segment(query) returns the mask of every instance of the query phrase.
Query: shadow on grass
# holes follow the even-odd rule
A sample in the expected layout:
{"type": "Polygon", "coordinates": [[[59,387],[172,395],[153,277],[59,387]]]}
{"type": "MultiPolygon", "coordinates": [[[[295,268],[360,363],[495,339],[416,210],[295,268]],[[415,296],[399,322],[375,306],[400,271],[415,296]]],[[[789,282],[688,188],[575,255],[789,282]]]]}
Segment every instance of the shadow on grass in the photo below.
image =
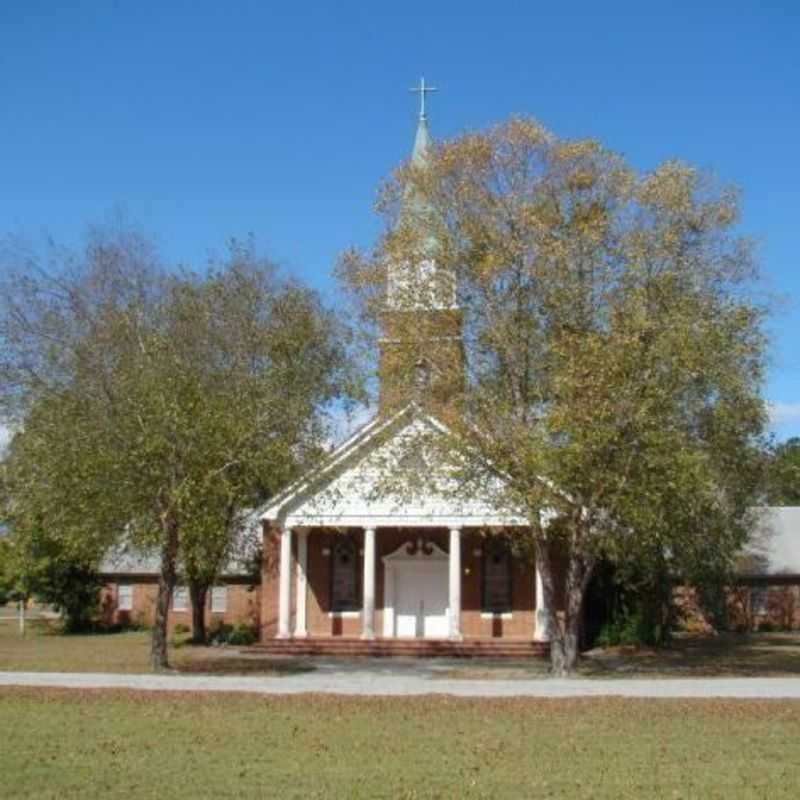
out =
{"type": "MultiPolygon", "coordinates": [[[[701,678],[728,677],[775,677],[800,676],[800,637],[797,633],[757,634],[726,634],[715,636],[677,636],[670,647],[661,649],[622,647],[593,650],[583,655],[577,669],[577,677],[610,679],[617,678],[701,678]]],[[[440,673],[434,677],[464,679],[522,680],[549,677],[549,664],[546,660],[526,663],[472,663],[456,666],[440,673]]]]}
{"type": "Polygon", "coordinates": [[[34,618],[26,621],[26,633],[32,633],[38,636],[58,636],[73,639],[87,638],[101,636],[110,636],[139,633],[146,633],[150,630],[144,626],[130,625],[103,625],[95,624],[75,629],[66,628],[60,618],[34,618]]]}
{"type": "Polygon", "coordinates": [[[258,675],[272,677],[295,675],[315,671],[314,665],[304,661],[292,660],[278,660],[258,659],[229,656],[222,657],[211,657],[177,663],[173,665],[177,672],[191,674],[231,675],[258,675]]]}
{"type": "Polygon", "coordinates": [[[723,634],[716,636],[677,637],[669,648],[640,650],[617,648],[593,651],[582,659],[580,673],[588,677],[758,677],[789,676],[800,675],[800,635],[788,634],[723,634]]]}

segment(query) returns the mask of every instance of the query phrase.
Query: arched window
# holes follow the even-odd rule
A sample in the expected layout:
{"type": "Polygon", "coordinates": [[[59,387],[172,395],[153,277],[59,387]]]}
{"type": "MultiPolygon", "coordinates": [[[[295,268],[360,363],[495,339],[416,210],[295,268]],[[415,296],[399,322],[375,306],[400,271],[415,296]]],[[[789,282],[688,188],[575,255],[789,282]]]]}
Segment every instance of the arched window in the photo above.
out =
{"type": "Polygon", "coordinates": [[[482,611],[489,613],[503,613],[510,612],[512,608],[512,555],[507,541],[503,537],[495,536],[485,540],[483,550],[483,584],[482,611]]]}
{"type": "Polygon", "coordinates": [[[358,552],[355,541],[349,536],[343,535],[336,535],[332,551],[331,602],[331,610],[335,612],[359,610],[361,606],[359,594],[358,569],[358,552]]]}
{"type": "Polygon", "coordinates": [[[426,359],[422,358],[417,360],[414,366],[414,387],[417,391],[422,392],[426,391],[429,388],[431,380],[431,368],[429,363],[426,359]]]}

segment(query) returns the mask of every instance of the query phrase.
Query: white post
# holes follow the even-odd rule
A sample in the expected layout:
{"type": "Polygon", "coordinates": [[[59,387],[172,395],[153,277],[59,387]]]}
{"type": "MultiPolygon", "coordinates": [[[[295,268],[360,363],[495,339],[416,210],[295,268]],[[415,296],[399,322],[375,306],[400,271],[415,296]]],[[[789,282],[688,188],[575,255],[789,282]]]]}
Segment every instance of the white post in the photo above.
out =
{"type": "Polygon", "coordinates": [[[550,641],[550,611],[545,594],[540,566],[537,560],[535,567],[535,589],[536,607],[534,617],[534,641],[545,642],[550,641]]]}
{"type": "Polygon", "coordinates": [[[375,639],[375,634],[374,626],[375,606],[375,528],[366,528],[364,534],[363,595],[362,622],[361,639],[375,639]]]}
{"type": "Polygon", "coordinates": [[[25,634],[25,621],[26,599],[19,599],[18,610],[19,632],[23,637],[25,634]]]}
{"type": "Polygon", "coordinates": [[[279,594],[279,618],[277,638],[289,638],[290,634],[291,579],[291,528],[284,528],[281,534],[280,549],[279,594]]]}
{"type": "Polygon", "coordinates": [[[455,640],[462,640],[460,621],[461,623],[461,528],[450,528],[449,564],[449,638],[455,640]]]}
{"type": "Polygon", "coordinates": [[[307,637],[307,609],[306,605],[307,585],[308,534],[308,529],[302,529],[298,531],[297,548],[296,593],[296,615],[294,636],[301,638],[307,637]]]}

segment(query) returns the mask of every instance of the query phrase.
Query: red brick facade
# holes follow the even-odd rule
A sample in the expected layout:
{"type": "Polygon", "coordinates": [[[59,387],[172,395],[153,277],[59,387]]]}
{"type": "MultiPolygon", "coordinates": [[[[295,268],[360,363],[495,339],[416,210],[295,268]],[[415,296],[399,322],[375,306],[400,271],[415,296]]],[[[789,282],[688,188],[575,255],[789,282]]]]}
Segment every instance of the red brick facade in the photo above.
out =
{"type": "MultiPolygon", "coordinates": [[[[746,579],[727,589],[726,596],[728,627],[734,631],[800,630],[800,576],[785,576],[775,575],[746,579]]],[[[680,586],[675,589],[675,601],[680,611],[684,628],[694,632],[709,632],[713,629],[698,603],[696,590],[692,587],[680,586]]]]}
{"type": "MultiPolygon", "coordinates": [[[[101,618],[108,624],[130,624],[150,626],[154,623],[154,613],[157,591],[157,579],[153,576],[122,575],[116,576],[106,584],[101,593],[101,618]],[[119,586],[130,586],[132,591],[132,608],[128,610],[119,610],[119,586]]],[[[206,625],[210,626],[217,622],[260,626],[261,588],[246,582],[221,581],[219,585],[226,587],[224,612],[212,611],[212,596],[209,590],[206,601],[206,625]]],[[[185,612],[170,608],[168,624],[170,629],[179,623],[191,628],[192,619],[191,600],[187,599],[185,612]]]]}

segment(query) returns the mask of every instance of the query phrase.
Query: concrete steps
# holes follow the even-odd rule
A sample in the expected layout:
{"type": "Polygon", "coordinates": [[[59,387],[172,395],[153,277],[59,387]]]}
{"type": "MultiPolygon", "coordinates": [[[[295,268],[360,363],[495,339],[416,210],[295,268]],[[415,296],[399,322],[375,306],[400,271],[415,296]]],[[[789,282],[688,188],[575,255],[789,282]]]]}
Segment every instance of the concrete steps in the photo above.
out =
{"type": "Polygon", "coordinates": [[[253,651],[272,655],[293,656],[383,657],[510,658],[523,659],[533,657],[543,658],[549,656],[549,643],[526,640],[479,639],[467,639],[460,641],[444,639],[384,639],[364,640],[346,637],[303,638],[301,639],[271,639],[252,646],[253,651]]]}

